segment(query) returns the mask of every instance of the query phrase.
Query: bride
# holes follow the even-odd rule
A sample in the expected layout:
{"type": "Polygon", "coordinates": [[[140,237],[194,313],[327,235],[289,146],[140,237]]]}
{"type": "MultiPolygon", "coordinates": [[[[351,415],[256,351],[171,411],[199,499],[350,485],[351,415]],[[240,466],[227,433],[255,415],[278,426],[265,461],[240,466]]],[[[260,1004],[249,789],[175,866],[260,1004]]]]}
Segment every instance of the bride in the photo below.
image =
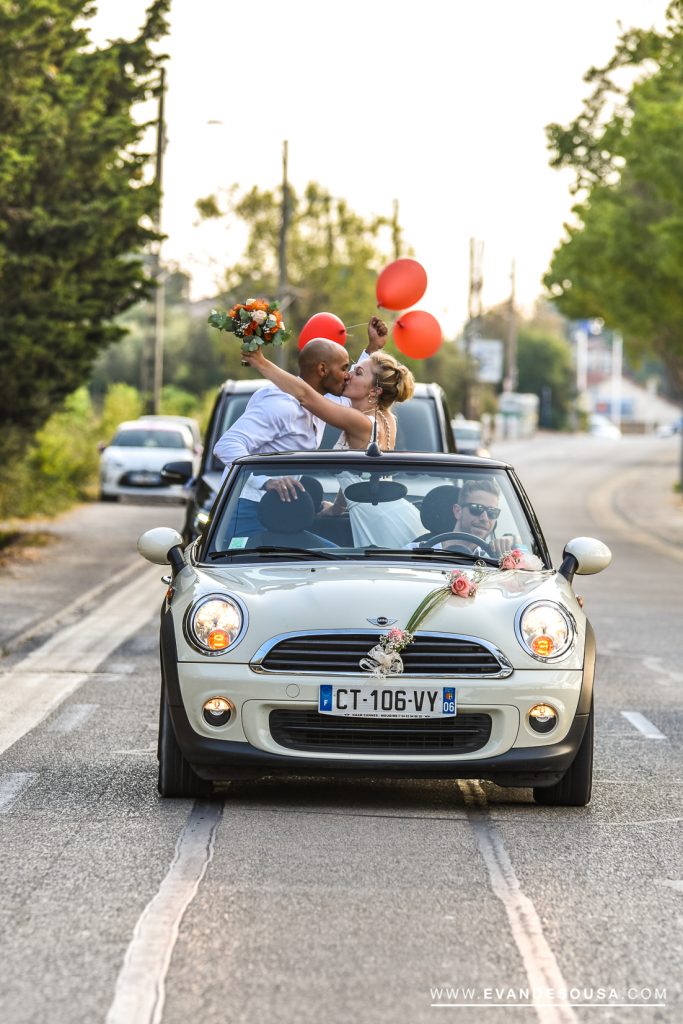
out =
{"type": "MultiPolygon", "coordinates": [[[[297,399],[304,408],[327,423],[343,431],[335,446],[339,450],[364,450],[371,441],[376,414],[378,443],[384,451],[394,450],[396,441],[396,419],[391,410],[394,403],[408,400],[414,392],[414,378],[411,372],[387,352],[377,351],[353,367],[345,386],[342,399],[350,402],[342,404],[322,395],[300,378],[277,366],[265,357],[261,348],[254,352],[244,354],[243,359],[283,391],[297,399]]],[[[355,474],[346,471],[340,475],[341,490],[335,501],[324,509],[323,514],[341,514],[348,508],[355,546],[372,545],[402,547],[412,541],[423,529],[417,508],[404,499],[392,502],[390,507],[345,499],[343,492],[349,484],[359,481],[355,474]]]]}

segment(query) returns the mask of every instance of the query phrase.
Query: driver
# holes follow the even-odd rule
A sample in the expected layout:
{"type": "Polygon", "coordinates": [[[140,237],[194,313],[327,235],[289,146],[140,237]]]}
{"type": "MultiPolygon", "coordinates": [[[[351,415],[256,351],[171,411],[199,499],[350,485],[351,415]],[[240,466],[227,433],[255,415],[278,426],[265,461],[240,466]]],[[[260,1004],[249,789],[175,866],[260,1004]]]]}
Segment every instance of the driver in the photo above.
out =
{"type": "MultiPolygon", "coordinates": [[[[512,550],[514,538],[509,534],[499,538],[495,538],[495,526],[500,513],[500,487],[493,478],[468,479],[463,485],[458,501],[453,506],[454,523],[453,532],[469,534],[473,539],[469,543],[475,555],[502,555],[512,550]],[[477,548],[473,538],[479,538],[484,541],[488,550],[477,548]]],[[[449,538],[437,543],[433,547],[447,549],[461,547],[469,542],[464,538],[449,538]]],[[[427,541],[424,546],[431,546],[427,541]]]]}

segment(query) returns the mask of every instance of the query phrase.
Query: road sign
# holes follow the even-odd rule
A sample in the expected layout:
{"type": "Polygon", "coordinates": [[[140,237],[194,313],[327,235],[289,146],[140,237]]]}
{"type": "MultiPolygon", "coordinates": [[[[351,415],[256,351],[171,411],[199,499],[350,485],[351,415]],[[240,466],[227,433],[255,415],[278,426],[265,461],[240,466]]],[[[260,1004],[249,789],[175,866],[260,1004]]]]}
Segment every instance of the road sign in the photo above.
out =
{"type": "Polygon", "coordinates": [[[493,339],[475,338],[470,342],[469,351],[471,355],[478,363],[477,380],[482,383],[499,383],[503,376],[503,367],[504,345],[503,340],[493,339]]]}

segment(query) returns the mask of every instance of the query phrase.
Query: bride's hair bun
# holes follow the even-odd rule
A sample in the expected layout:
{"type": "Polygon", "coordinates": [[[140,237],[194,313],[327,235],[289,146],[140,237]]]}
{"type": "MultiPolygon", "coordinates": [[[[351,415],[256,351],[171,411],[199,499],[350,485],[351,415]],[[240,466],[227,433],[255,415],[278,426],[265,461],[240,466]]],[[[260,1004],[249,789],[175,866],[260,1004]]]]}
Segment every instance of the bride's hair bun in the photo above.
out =
{"type": "Polygon", "coordinates": [[[371,357],[374,371],[378,379],[378,383],[382,390],[377,404],[382,408],[386,408],[397,402],[402,402],[412,397],[414,391],[415,381],[412,372],[388,353],[382,351],[374,353],[371,357]]]}

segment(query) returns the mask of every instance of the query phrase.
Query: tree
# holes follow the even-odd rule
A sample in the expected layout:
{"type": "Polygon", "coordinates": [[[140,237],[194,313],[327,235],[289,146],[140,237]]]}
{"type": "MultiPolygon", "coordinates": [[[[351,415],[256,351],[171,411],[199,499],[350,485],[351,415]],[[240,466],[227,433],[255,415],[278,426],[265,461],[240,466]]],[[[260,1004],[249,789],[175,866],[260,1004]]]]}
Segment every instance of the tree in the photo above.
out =
{"type": "Polygon", "coordinates": [[[623,33],[607,67],[588,71],[585,79],[595,87],[581,114],[566,127],[550,125],[548,130],[553,166],[573,168],[576,176],[574,189],[581,197],[574,209],[577,223],[566,227],[567,236],[555,253],[544,282],[563,313],[572,318],[602,317],[609,325],[623,331],[629,353],[636,358],[654,353],[662,359],[677,390],[683,395],[683,293],[679,285],[683,274],[683,0],[675,0],[667,9],[667,26],[664,33],[635,29],[623,33]],[[631,86],[620,85],[625,73],[630,75],[631,86]]]}
{"type": "Polygon", "coordinates": [[[149,155],[140,148],[147,125],[137,123],[131,111],[135,104],[155,95],[163,56],[153,52],[152,44],[165,34],[169,0],[152,0],[138,36],[131,42],[119,39],[96,49],[78,21],[95,13],[88,0],[33,0],[29,5],[0,0],[0,333],[4,374],[0,437],[0,459],[23,451],[35,431],[75,388],[85,380],[98,353],[123,333],[113,319],[147,293],[149,283],[138,252],[157,236],[150,225],[159,200],[156,186],[145,179],[149,155]]]}

